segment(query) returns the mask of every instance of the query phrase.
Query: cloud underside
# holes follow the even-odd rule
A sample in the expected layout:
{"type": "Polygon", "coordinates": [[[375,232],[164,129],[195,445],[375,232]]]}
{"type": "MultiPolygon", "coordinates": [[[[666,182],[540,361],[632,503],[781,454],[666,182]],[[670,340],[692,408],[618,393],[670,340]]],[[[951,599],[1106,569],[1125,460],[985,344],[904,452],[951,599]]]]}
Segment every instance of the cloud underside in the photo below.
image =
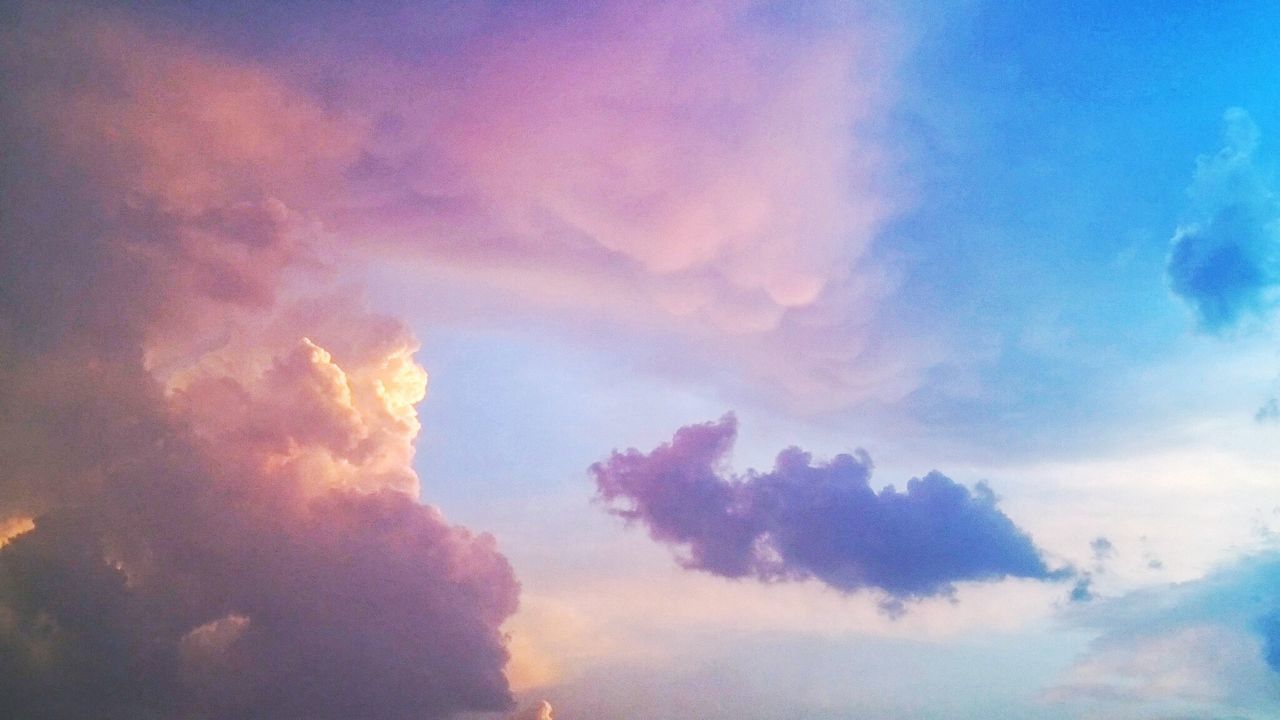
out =
{"type": "Polygon", "coordinates": [[[772,471],[734,475],[723,469],[736,435],[736,419],[730,414],[719,421],[681,428],[671,440],[647,454],[631,449],[590,467],[600,497],[611,513],[646,527],[653,539],[678,547],[682,566],[730,578],[750,577],[765,581],[816,579],[841,591],[875,588],[898,600],[950,593],[954,582],[992,580],[1007,577],[1054,579],[1063,574],[1050,570],[1030,538],[999,510],[993,493],[981,483],[973,492],[937,472],[910,480],[904,493],[889,486],[877,492],[870,487],[872,464],[867,454],[840,455],[827,463],[814,464],[810,455],[794,446],[781,452],[772,471]]]}

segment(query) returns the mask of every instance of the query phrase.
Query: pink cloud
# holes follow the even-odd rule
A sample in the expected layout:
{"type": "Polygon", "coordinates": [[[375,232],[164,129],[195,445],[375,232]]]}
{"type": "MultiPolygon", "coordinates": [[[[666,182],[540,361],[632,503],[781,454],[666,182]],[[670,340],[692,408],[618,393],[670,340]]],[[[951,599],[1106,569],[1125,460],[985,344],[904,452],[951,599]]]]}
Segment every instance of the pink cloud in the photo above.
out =
{"type": "Polygon", "coordinates": [[[892,289],[894,272],[870,257],[873,242],[887,221],[911,201],[893,188],[893,158],[873,137],[893,101],[892,72],[901,47],[887,19],[833,20],[828,28],[769,27],[751,3],[598,5],[581,12],[533,14],[510,26],[495,18],[485,32],[453,38],[446,51],[423,51],[426,61],[343,47],[361,58],[360,70],[333,69],[325,77],[341,86],[342,107],[366,113],[371,131],[360,160],[349,168],[350,201],[326,218],[350,237],[370,240],[390,265],[420,257],[414,272],[450,278],[471,292],[509,293],[515,302],[572,317],[596,318],[633,333],[657,329],[681,345],[689,365],[712,364],[811,406],[896,398],[911,390],[933,354],[876,326],[877,310],[892,289]]]}
{"type": "Polygon", "coordinates": [[[502,212],[507,226],[521,235],[545,234],[559,224],[604,249],[636,261],[643,270],[659,276],[708,267],[742,290],[760,289],[781,306],[811,302],[833,272],[832,260],[855,260],[888,210],[886,199],[852,193],[860,168],[848,166],[854,158],[869,168],[875,160],[867,150],[857,157],[853,126],[883,101],[864,75],[877,61],[873,49],[827,39],[802,44],[745,27],[742,7],[689,7],[682,4],[607,9],[582,21],[496,38],[478,50],[473,84],[441,126],[443,150],[502,212]]]}
{"type": "Polygon", "coordinates": [[[465,710],[506,711],[512,702],[504,671],[509,655],[500,625],[516,610],[519,585],[492,537],[449,524],[438,510],[421,503],[411,461],[427,374],[412,358],[417,344],[400,322],[368,312],[357,291],[332,288],[310,216],[320,187],[340,168],[351,128],[259,69],[137,30],[108,14],[30,8],[0,33],[0,91],[13,100],[0,119],[0,131],[15,144],[0,170],[6,191],[0,221],[0,517],[4,519],[0,572],[0,706],[21,717],[182,717],[443,718],[465,710]]]}

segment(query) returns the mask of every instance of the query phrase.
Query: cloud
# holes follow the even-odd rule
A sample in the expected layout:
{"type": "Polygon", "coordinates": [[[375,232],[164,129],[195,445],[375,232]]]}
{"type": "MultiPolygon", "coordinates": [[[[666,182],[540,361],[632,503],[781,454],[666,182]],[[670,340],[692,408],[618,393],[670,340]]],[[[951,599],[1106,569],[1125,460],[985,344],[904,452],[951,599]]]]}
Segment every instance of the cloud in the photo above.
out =
{"type": "Polygon", "coordinates": [[[7,544],[15,538],[34,528],[34,521],[29,517],[18,516],[12,517],[0,523],[0,548],[7,544]]]}
{"type": "Polygon", "coordinates": [[[346,38],[340,30],[323,26],[296,65],[337,53],[362,59],[320,77],[344,112],[363,118],[359,158],[345,166],[343,199],[326,207],[325,222],[353,237],[374,241],[402,268],[413,257],[412,272],[472,293],[478,287],[512,297],[498,311],[504,318],[527,305],[537,323],[549,315],[604,322],[641,344],[657,330],[687,368],[705,362],[708,376],[744,378],[808,408],[896,397],[910,392],[933,356],[925,351],[890,353],[884,348],[908,343],[901,328],[887,330],[874,321],[896,282],[896,272],[872,255],[878,233],[910,203],[896,178],[893,155],[877,132],[894,100],[892,74],[903,44],[891,21],[868,12],[830,10],[820,22],[778,23],[758,2],[597,3],[570,13],[496,8],[442,34],[423,35],[416,55],[346,38]],[[780,348],[806,348],[780,364],[780,348]]]}
{"type": "Polygon", "coordinates": [[[1115,546],[1108,538],[1099,535],[1089,543],[1093,563],[1088,570],[1076,570],[1076,580],[1068,596],[1069,600],[1073,603],[1084,603],[1092,601],[1098,597],[1094,589],[1095,576],[1105,574],[1107,562],[1115,556],[1115,546]]]}
{"type": "Polygon", "coordinates": [[[1083,573],[1076,581],[1073,585],[1068,597],[1069,600],[1074,603],[1085,603],[1094,600],[1096,596],[1093,590],[1093,579],[1091,573],[1083,573]]]}
{"type": "Polygon", "coordinates": [[[543,700],[523,710],[512,715],[510,720],[554,720],[554,711],[550,702],[543,700]]]}
{"type": "Polygon", "coordinates": [[[1271,717],[1280,709],[1280,663],[1275,649],[1280,646],[1280,626],[1275,621],[1280,604],[1280,561],[1273,550],[1237,561],[1196,580],[1144,589],[1070,610],[1066,617],[1070,624],[1100,633],[1085,652],[1044,695],[1049,702],[1111,707],[1113,714],[1101,713],[1099,717],[1137,717],[1179,713],[1196,716],[1235,713],[1244,717],[1271,717]]]}
{"type": "MultiPolygon", "coordinates": [[[[507,654],[495,627],[515,607],[515,583],[491,541],[443,524],[438,514],[400,493],[371,494],[329,492],[302,508],[268,519],[218,509],[185,507],[152,491],[145,499],[155,510],[135,509],[134,527],[118,527],[123,519],[55,511],[40,516],[35,529],[9,544],[0,558],[1,600],[8,616],[0,656],[5,674],[0,690],[5,706],[25,716],[134,716],[170,710],[207,717],[348,717],[375,709],[381,717],[445,717],[461,709],[501,709],[507,703],[501,670],[507,654]]],[[[205,490],[227,492],[215,484],[205,490]]]]}
{"type": "Polygon", "coordinates": [[[1261,424],[1272,424],[1280,422],[1280,398],[1273,397],[1267,400],[1255,413],[1255,421],[1261,424]]]}
{"type": "MultiPolygon", "coordinates": [[[[729,305],[738,304],[738,322],[746,322],[751,304],[760,312],[810,304],[827,283],[848,273],[895,204],[870,186],[883,160],[857,127],[884,103],[880,77],[888,36],[870,44],[847,24],[809,33],[766,24],[749,2],[712,2],[698,5],[652,1],[643,7],[605,3],[569,16],[535,13],[513,20],[497,12],[457,57],[443,61],[456,77],[445,87],[440,68],[397,67],[381,80],[417,91],[387,98],[366,98],[371,88],[357,97],[386,112],[385,131],[371,140],[357,174],[363,187],[442,200],[421,205],[421,220],[439,222],[466,217],[470,224],[453,228],[474,240],[465,243],[437,231],[414,235],[411,242],[434,255],[449,254],[483,264],[558,264],[568,270],[626,272],[648,278],[667,312],[732,324],[729,305]],[[412,153],[435,161],[410,163],[412,153]]],[[[379,204],[359,217],[384,228],[387,216],[379,204]]]]}
{"type": "Polygon", "coordinates": [[[1245,637],[1210,626],[1181,628],[1166,634],[1115,647],[1095,647],[1087,658],[1076,663],[1059,684],[1049,692],[1047,699],[1061,701],[1076,699],[1102,700],[1119,704],[1176,700],[1210,705],[1230,702],[1221,689],[1221,682],[1251,660],[1256,651],[1245,637]]]}
{"type": "Polygon", "coordinates": [[[1274,307],[1280,280],[1280,206],[1267,178],[1254,164],[1253,157],[1259,141],[1259,131],[1247,113],[1239,108],[1231,108],[1224,115],[1226,126],[1224,147],[1214,154],[1198,157],[1193,182],[1188,192],[1192,200],[1191,219],[1179,227],[1172,238],[1167,270],[1171,290],[1190,304],[1202,329],[1216,332],[1231,328],[1249,316],[1263,314],[1274,307]]]}
{"type": "Polygon", "coordinates": [[[509,655],[500,625],[516,610],[519,585],[492,537],[449,524],[437,509],[421,503],[411,459],[428,377],[412,358],[417,344],[400,322],[368,311],[357,290],[336,288],[328,249],[316,232],[316,194],[349,148],[346,122],[251,64],[139,29],[114,12],[21,6],[0,30],[0,131],[13,145],[0,164],[0,463],[0,706],[19,717],[350,718],[444,718],[465,710],[504,711],[512,705],[504,670],[509,655]]]}
{"type": "MultiPolygon", "coordinates": [[[[663,345],[651,368],[741,388],[796,409],[818,411],[905,398],[940,358],[940,349],[884,319],[901,273],[874,245],[886,225],[912,204],[885,131],[896,96],[894,75],[907,41],[889,12],[830,4],[809,18],[782,18],[762,2],[719,0],[707,3],[599,3],[570,12],[554,4],[394,5],[355,15],[335,7],[276,6],[271,23],[224,7],[167,7],[159,14],[133,10],[146,26],[221,49],[218,72],[208,73],[199,52],[172,42],[158,48],[120,19],[131,12],[91,13],[76,44],[29,43],[25,52],[42,60],[14,88],[33,124],[56,129],[61,160],[139,195],[130,212],[140,219],[169,218],[175,232],[206,236],[258,222],[229,216],[258,213],[280,228],[337,235],[336,250],[378,260],[376,270],[431,294],[431,302],[486,321],[536,323],[577,339],[584,323],[606,324],[625,352],[663,345]]],[[[171,244],[174,277],[260,305],[273,286],[256,275],[281,269],[314,246],[295,244],[297,232],[273,234],[273,245],[250,242],[238,242],[171,244]]],[[[28,25],[56,13],[31,5],[18,13],[28,25]]]]}
{"type": "Polygon", "coordinates": [[[1104,561],[1114,556],[1115,552],[1114,544],[1110,540],[1104,536],[1099,536],[1090,542],[1090,548],[1096,565],[1100,568],[1104,561]]]}
{"type": "Polygon", "coordinates": [[[843,592],[873,587],[898,600],[949,593],[954,582],[992,580],[1007,577],[1057,579],[1064,573],[1050,571],[1032,540],[998,509],[994,493],[983,483],[971,491],[936,471],[909,481],[904,493],[889,485],[878,492],[871,488],[872,462],[863,450],[814,465],[811,455],[793,446],[779,453],[773,471],[735,475],[724,467],[736,435],[736,420],[731,413],[718,421],[680,428],[672,440],[647,454],[631,449],[590,466],[600,499],[612,514],[645,525],[653,539],[681,548],[681,565],[730,578],[751,577],[766,581],[817,579],[843,592]]]}

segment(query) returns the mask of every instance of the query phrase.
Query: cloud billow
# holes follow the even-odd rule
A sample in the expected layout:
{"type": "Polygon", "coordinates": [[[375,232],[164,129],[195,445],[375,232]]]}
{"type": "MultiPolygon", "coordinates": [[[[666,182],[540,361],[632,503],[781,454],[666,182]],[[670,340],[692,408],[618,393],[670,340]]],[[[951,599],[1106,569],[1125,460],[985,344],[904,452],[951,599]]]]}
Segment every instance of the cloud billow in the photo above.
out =
{"type": "Polygon", "coordinates": [[[873,465],[866,452],[839,455],[827,463],[814,464],[810,454],[794,446],[779,453],[773,471],[734,475],[723,467],[736,435],[737,421],[731,413],[718,421],[680,428],[672,439],[646,455],[633,448],[590,466],[600,499],[614,515],[645,525],[654,539],[682,548],[681,565],[728,578],[752,577],[766,581],[816,579],[843,592],[875,587],[896,600],[949,594],[955,582],[1006,578],[1057,579],[1065,573],[1051,570],[1029,536],[998,509],[995,495],[981,482],[972,491],[936,471],[910,480],[904,493],[889,485],[877,492],[870,485],[873,465]]]}

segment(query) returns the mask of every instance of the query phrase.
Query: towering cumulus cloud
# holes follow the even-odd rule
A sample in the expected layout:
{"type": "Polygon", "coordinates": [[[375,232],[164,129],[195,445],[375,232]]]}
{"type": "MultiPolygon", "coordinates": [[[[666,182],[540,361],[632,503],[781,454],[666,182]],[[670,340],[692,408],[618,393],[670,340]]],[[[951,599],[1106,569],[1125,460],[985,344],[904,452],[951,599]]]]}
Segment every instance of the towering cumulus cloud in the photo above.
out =
{"type": "Polygon", "coordinates": [[[302,292],[328,277],[309,203],[323,192],[329,169],[352,157],[344,121],[253,68],[141,33],[115,17],[81,11],[73,16],[32,6],[20,9],[0,33],[0,130],[7,145],[0,159],[0,542],[0,706],[8,718],[442,718],[463,710],[501,710],[510,707],[501,624],[516,608],[518,586],[492,538],[449,525],[435,509],[419,503],[411,456],[427,376],[412,358],[416,344],[399,322],[370,314],[350,291],[302,292]]]}
{"type": "Polygon", "coordinates": [[[730,578],[753,577],[767,581],[815,578],[843,592],[876,587],[897,600],[948,593],[953,582],[1014,577],[1049,579],[1062,575],[1049,570],[1032,540],[998,509],[993,493],[981,483],[972,492],[937,472],[909,480],[905,493],[888,486],[877,492],[870,487],[872,464],[865,452],[838,456],[828,463],[815,465],[808,453],[794,447],[782,450],[771,473],[750,472],[738,477],[726,471],[725,462],[736,436],[736,420],[730,413],[717,422],[682,427],[670,442],[645,455],[632,449],[590,466],[601,498],[615,515],[645,524],[654,539],[684,548],[681,565],[730,578]]]}
{"type": "Polygon", "coordinates": [[[1265,311],[1274,306],[1280,286],[1280,205],[1264,173],[1254,166],[1253,157],[1260,135],[1250,116],[1238,107],[1226,111],[1225,146],[1215,154],[1199,158],[1190,194],[1193,202],[1193,219],[1179,228],[1173,237],[1167,272],[1171,288],[1191,305],[1202,328],[1215,331],[1228,328],[1247,315],[1265,311]]]}

